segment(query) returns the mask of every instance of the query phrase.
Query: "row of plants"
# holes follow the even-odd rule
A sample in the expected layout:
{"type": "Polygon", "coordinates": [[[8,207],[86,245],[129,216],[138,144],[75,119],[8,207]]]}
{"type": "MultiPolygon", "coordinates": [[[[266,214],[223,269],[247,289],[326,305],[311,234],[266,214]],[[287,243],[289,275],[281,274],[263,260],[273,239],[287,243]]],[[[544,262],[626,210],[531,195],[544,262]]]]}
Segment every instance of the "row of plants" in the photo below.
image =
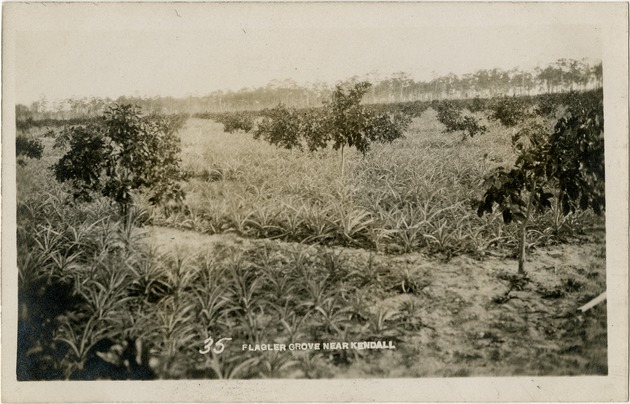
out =
{"type": "MultiPolygon", "coordinates": [[[[209,161],[205,167],[212,166],[211,172],[192,182],[190,188],[195,197],[189,204],[190,212],[168,217],[155,211],[151,219],[157,224],[191,229],[210,234],[234,232],[245,237],[274,239],[372,249],[390,253],[404,253],[422,251],[450,256],[467,253],[482,257],[494,250],[518,252],[519,237],[518,222],[503,224],[502,210],[485,217],[477,218],[478,201],[483,195],[483,178],[496,168],[518,158],[518,151],[503,127],[493,123],[489,137],[481,137],[473,143],[462,144],[440,135],[439,130],[414,134],[435,123],[433,115],[428,110],[425,118],[414,124],[408,137],[389,145],[381,145],[368,151],[364,157],[360,154],[351,155],[351,177],[339,183],[330,163],[334,157],[333,150],[319,154],[286,153],[280,150],[258,147],[244,155],[242,151],[226,154],[225,161],[209,161]]],[[[578,209],[567,216],[561,206],[554,203],[551,210],[535,214],[528,224],[528,247],[539,246],[562,241],[577,233],[592,220],[591,215],[578,209]]],[[[237,149],[246,150],[246,139],[240,139],[237,149]]]]}
{"type": "MultiPolygon", "coordinates": [[[[103,115],[102,113],[96,116],[91,116],[77,117],[64,119],[50,118],[36,119],[31,116],[25,116],[16,112],[16,129],[21,132],[27,132],[33,129],[45,128],[50,129],[56,129],[69,126],[86,125],[92,124],[101,121],[103,115]]],[[[189,118],[189,115],[185,113],[179,113],[177,114],[151,114],[154,116],[164,116],[174,120],[184,121],[189,118]]],[[[108,109],[104,108],[103,113],[108,109]]]]}
{"type": "MultiPolygon", "coordinates": [[[[375,333],[366,333],[365,321],[361,321],[348,309],[355,286],[340,294],[343,284],[361,276],[343,264],[340,257],[325,250],[316,251],[317,260],[287,264],[279,273],[276,268],[285,261],[270,262],[267,275],[251,269],[263,259],[257,255],[251,262],[231,262],[243,252],[233,251],[206,257],[161,256],[147,249],[137,230],[145,220],[134,206],[139,196],[154,206],[170,201],[167,192],[177,192],[181,200],[184,195],[176,181],[183,179],[179,167],[179,143],[175,135],[180,121],[162,117],[142,116],[137,108],[129,105],[113,105],[101,121],[84,126],[69,126],[57,134],[51,152],[61,157],[46,156],[46,162],[55,161],[50,170],[41,170],[43,162],[32,162],[23,170],[38,170],[42,176],[54,177],[61,183],[45,192],[21,194],[18,202],[19,320],[18,376],[20,380],[113,378],[132,379],[194,377],[213,378],[275,376],[274,364],[263,356],[230,350],[223,356],[200,356],[199,343],[208,340],[210,332],[233,336],[239,342],[257,344],[270,324],[294,324],[289,330],[278,329],[274,340],[283,340],[286,332],[293,338],[303,322],[305,332],[315,341],[326,340],[339,332],[366,340],[379,337],[393,314],[381,312],[374,316],[375,333]],[[291,278],[287,273],[294,275],[295,296],[271,290],[291,278]],[[265,311],[272,307],[285,308],[298,301],[303,303],[277,315],[265,311]],[[337,278],[322,277],[326,268],[337,278]],[[211,304],[213,285],[219,294],[211,304]],[[206,316],[207,322],[192,321],[206,316]],[[293,271],[302,265],[304,272],[293,271]],[[310,296],[314,303],[305,306],[310,296]]],[[[308,377],[314,371],[311,354],[303,374],[308,377]]],[[[339,361],[327,353],[322,356],[335,364],[339,361]]],[[[41,157],[42,148],[34,147],[38,153],[26,157],[41,157]]],[[[361,306],[362,320],[369,316],[361,306]]],[[[394,279],[395,285],[408,283],[394,279]]]]}
{"type": "Polygon", "coordinates": [[[239,111],[237,112],[215,113],[199,113],[194,115],[195,118],[206,119],[211,119],[224,125],[225,132],[232,133],[241,131],[248,134],[255,126],[255,120],[259,114],[251,111],[239,111]]]}
{"type": "Polygon", "coordinates": [[[506,127],[511,128],[523,121],[537,119],[546,119],[552,125],[559,119],[568,115],[583,115],[600,108],[603,98],[602,89],[589,91],[554,94],[542,94],[535,96],[505,96],[488,99],[475,98],[468,100],[453,100],[433,101],[430,106],[438,112],[438,119],[445,127],[445,133],[462,131],[463,139],[487,132],[487,128],[480,123],[485,118],[491,121],[496,121],[506,127]]]}
{"type": "MultiPolygon", "coordinates": [[[[357,166],[356,171],[364,170],[352,180],[358,185],[352,190],[327,192],[323,189],[313,192],[319,184],[303,184],[310,193],[301,197],[280,198],[276,195],[254,200],[246,194],[264,195],[269,192],[251,185],[247,194],[234,193],[234,200],[224,200],[214,195],[209,195],[191,208],[189,213],[166,216],[154,210],[151,219],[152,223],[188,229],[209,234],[235,233],[247,238],[268,238],[286,241],[369,249],[395,254],[422,251],[448,257],[465,253],[482,257],[493,251],[516,249],[517,231],[514,224],[503,226],[500,212],[480,219],[471,205],[477,193],[470,178],[478,175],[474,170],[461,167],[462,181],[451,182],[455,175],[446,164],[439,164],[439,157],[432,159],[410,158],[408,167],[399,159],[393,160],[383,154],[357,166]],[[435,169],[421,176],[408,168],[414,164],[435,164],[435,169]]],[[[565,217],[555,206],[552,210],[536,218],[528,228],[530,244],[534,246],[546,245],[560,241],[580,231],[580,221],[586,217],[580,211],[565,217]]],[[[461,166],[472,162],[470,157],[461,166]]]]}
{"type": "MultiPolygon", "coordinates": [[[[430,183],[411,187],[419,178],[405,180],[400,188],[389,178],[379,193],[370,188],[371,199],[357,204],[355,194],[342,184],[340,192],[321,196],[331,202],[322,207],[308,199],[270,209],[255,204],[230,208],[227,215],[211,203],[194,211],[183,209],[184,193],[180,184],[185,178],[180,169],[179,146],[175,132],[183,123],[183,118],[141,117],[138,110],[131,106],[115,106],[106,113],[100,125],[67,127],[57,138],[56,146],[69,149],[55,165],[56,180],[71,183],[75,198],[87,200],[96,192],[115,201],[123,213],[131,204],[132,191],[141,190],[149,195],[148,202],[166,207],[164,221],[214,233],[232,231],[247,236],[405,252],[427,249],[446,253],[479,252],[479,245],[491,246],[504,239],[495,230],[488,232],[486,223],[473,219],[465,206],[475,199],[467,190],[485,175],[485,196],[477,203],[477,214],[492,213],[494,205],[498,203],[504,223],[519,222],[519,261],[522,268],[529,222],[533,218],[532,205],[542,212],[548,208],[555,219],[552,233],[557,236],[561,228],[559,224],[568,213],[591,208],[599,215],[604,207],[603,186],[603,112],[600,100],[599,109],[585,111],[593,106],[593,96],[589,94],[565,106],[568,115],[556,123],[554,135],[549,137],[544,122],[522,99],[504,98],[495,102],[489,117],[512,129],[512,145],[516,158],[513,168],[496,167],[489,175],[487,170],[475,168],[475,163],[449,165],[450,170],[430,171],[430,183]],[[433,199],[449,186],[450,177],[460,183],[442,200],[433,199]],[[483,232],[487,241],[480,243],[477,239],[483,232]],[[390,192],[398,201],[388,202],[390,192]],[[395,187],[406,196],[396,195],[395,187]],[[538,188],[532,188],[532,181],[537,181],[538,188]],[[550,200],[555,197],[555,210],[550,200]]],[[[263,138],[270,144],[288,149],[302,148],[304,144],[312,151],[330,147],[341,152],[341,179],[344,172],[344,147],[355,147],[367,161],[372,142],[389,143],[399,138],[411,122],[407,115],[376,115],[360,104],[370,83],[360,83],[349,89],[338,87],[329,104],[315,113],[304,113],[281,106],[268,112],[254,132],[254,138],[263,138]]],[[[447,122],[446,131],[459,129],[468,122],[479,128],[473,118],[465,117],[451,104],[443,102],[438,109],[437,119],[447,122]]],[[[445,166],[425,155],[431,161],[422,163],[426,168],[445,166]]],[[[452,149],[442,157],[449,159],[452,149]]],[[[404,161],[397,161],[402,167],[408,166],[404,161]]]]}
{"type": "Polygon", "coordinates": [[[96,121],[100,118],[91,117],[64,119],[35,119],[29,115],[28,117],[16,119],[16,129],[22,132],[26,132],[34,128],[57,128],[70,125],[86,125],[96,121]]]}
{"type": "MultiPolygon", "coordinates": [[[[541,116],[559,118],[563,111],[559,107],[567,108],[574,111],[592,109],[597,107],[598,100],[602,99],[602,89],[583,91],[572,91],[565,93],[545,93],[532,96],[527,95],[511,96],[501,96],[489,98],[473,97],[475,98],[425,101],[417,101],[371,104],[363,105],[366,109],[376,114],[383,114],[392,115],[401,114],[411,118],[418,118],[428,108],[432,108],[437,111],[452,111],[448,113],[443,113],[447,120],[439,120],[447,126],[448,131],[467,130],[466,125],[460,129],[454,129],[452,124],[446,122],[456,122],[457,119],[448,119],[449,116],[453,118],[453,113],[466,110],[472,113],[484,112],[495,113],[511,102],[515,104],[512,108],[531,109],[541,116]]],[[[257,111],[244,111],[217,113],[196,113],[194,118],[211,119],[224,124],[226,132],[231,133],[241,130],[246,133],[251,131],[255,126],[256,120],[263,117],[272,117],[274,108],[257,111]]],[[[309,114],[322,109],[322,107],[315,107],[311,108],[290,108],[299,115],[309,114]]],[[[473,126],[472,120],[474,116],[469,115],[460,118],[468,117],[468,127],[473,126]]],[[[483,133],[483,129],[478,128],[472,134],[483,133]]]]}
{"type": "Polygon", "coordinates": [[[489,98],[483,98],[477,97],[469,99],[435,100],[428,103],[433,109],[438,110],[442,104],[448,104],[453,108],[460,111],[466,110],[472,113],[485,112],[491,115],[501,115],[500,110],[506,110],[506,107],[509,111],[524,110],[528,110],[544,117],[555,118],[559,118],[558,114],[564,113],[566,109],[576,112],[590,110],[598,107],[599,102],[603,99],[603,89],[596,89],[585,91],[572,91],[565,93],[545,93],[531,96],[527,95],[511,96],[500,96],[489,98]]]}
{"type": "MultiPolygon", "coordinates": [[[[425,101],[414,101],[368,104],[364,106],[376,114],[396,114],[401,113],[412,118],[418,118],[429,106],[436,110],[445,102],[452,105],[457,110],[467,110],[473,113],[494,109],[498,101],[507,98],[512,98],[520,100],[527,106],[537,106],[537,110],[540,115],[554,114],[557,106],[561,105],[590,103],[591,107],[596,106],[597,100],[601,98],[602,89],[584,91],[572,91],[565,93],[545,93],[532,96],[526,95],[520,95],[516,97],[500,97],[482,98],[478,96],[473,98],[425,101]]],[[[226,124],[225,129],[228,133],[240,131],[247,132],[251,131],[255,125],[256,120],[269,114],[270,109],[256,111],[216,112],[194,113],[193,118],[210,119],[226,124]]],[[[35,119],[31,116],[19,116],[16,122],[18,131],[27,132],[32,128],[56,128],[75,125],[86,125],[98,121],[101,117],[95,117],[60,119],[35,119]]],[[[297,108],[296,111],[305,112],[321,109],[320,107],[312,108],[297,108]]],[[[184,119],[190,116],[184,113],[172,114],[184,119]]]]}
{"type": "Polygon", "coordinates": [[[60,190],[32,196],[18,203],[18,260],[19,277],[18,362],[18,380],[200,378],[301,377],[331,377],[336,366],[348,366],[362,356],[361,350],[288,351],[278,352],[243,350],[243,346],[274,342],[288,345],[293,342],[382,341],[402,342],[408,332],[417,331],[423,324],[416,310],[403,304],[398,310],[378,308],[377,300],[389,295],[417,293],[426,281],[423,275],[400,270],[392,272],[382,260],[349,258],[341,252],[320,247],[295,246],[289,249],[265,243],[250,249],[219,247],[207,253],[187,252],[163,253],[147,246],[140,229],[146,218],[145,213],[133,209],[124,216],[102,196],[89,203],[77,205],[68,204],[72,196],[60,190]],[[223,350],[212,344],[226,337],[223,350]]]}
{"type": "MultiPolygon", "coordinates": [[[[603,208],[603,117],[601,109],[580,112],[569,104],[567,117],[560,119],[551,135],[524,110],[508,106],[495,112],[496,120],[514,128],[504,160],[516,159],[511,168],[496,167],[480,155],[497,141],[482,136],[475,144],[458,144],[440,137],[393,140],[404,130],[393,115],[375,115],[359,103],[368,86],[361,85],[349,90],[340,89],[322,116],[286,120],[290,125],[314,122],[327,128],[319,140],[302,137],[300,141],[322,142],[317,155],[275,153],[283,191],[294,196],[279,201],[264,190],[271,174],[264,156],[248,160],[234,182],[242,194],[230,194],[225,204],[216,204],[217,189],[205,187],[206,199],[181,210],[185,192],[199,183],[186,183],[180,168],[180,143],[176,133],[184,119],[144,116],[133,106],[113,106],[97,124],[68,127],[56,136],[50,172],[38,161],[18,168],[62,183],[30,194],[18,193],[19,320],[18,375],[21,380],[119,378],[321,377],[333,367],[349,365],[361,355],[354,351],[301,353],[249,352],[240,347],[265,341],[404,340],[404,331],[423,326],[417,314],[379,309],[375,300],[387,293],[417,293],[424,280],[408,272],[392,272],[374,261],[348,260],[329,248],[299,246],[294,249],[216,250],[210,255],[188,254],[162,255],[147,248],[137,229],[149,221],[216,233],[234,231],[245,236],[374,249],[387,252],[430,251],[451,255],[469,251],[480,256],[497,247],[517,247],[521,262],[527,245],[540,245],[559,238],[564,230],[574,231],[582,210],[603,208]],[[352,146],[356,149],[351,179],[339,179],[334,169],[320,170],[334,158],[334,150],[352,146]],[[296,186],[287,180],[286,173],[309,164],[316,168],[296,186]],[[212,339],[211,346],[227,335],[234,336],[222,354],[203,347],[212,339]],[[480,180],[487,173],[484,199],[473,204],[480,180]],[[137,209],[143,202],[160,208],[137,209]],[[371,147],[384,138],[385,144],[371,147]]],[[[44,154],[36,141],[19,146],[24,160],[44,154]]],[[[267,117],[268,133],[274,134],[280,120],[267,117]]],[[[283,138],[296,136],[292,131],[276,131],[283,138]]]]}

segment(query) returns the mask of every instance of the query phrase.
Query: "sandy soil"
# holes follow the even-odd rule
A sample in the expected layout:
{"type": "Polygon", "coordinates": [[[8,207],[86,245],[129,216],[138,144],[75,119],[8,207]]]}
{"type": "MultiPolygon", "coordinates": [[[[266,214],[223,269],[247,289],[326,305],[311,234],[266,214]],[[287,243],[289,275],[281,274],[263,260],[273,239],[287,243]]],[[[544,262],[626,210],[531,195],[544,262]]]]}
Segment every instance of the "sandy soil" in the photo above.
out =
{"type": "MultiPolygon", "coordinates": [[[[527,279],[516,276],[517,261],[512,258],[491,257],[481,261],[465,256],[458,256],[447,261],[417,253],[396,256],[376,255],[376,260],[394,270],[407,270],[416,290],[412,293],[377,291],[373,310],[380,307],[398,309],[412,303],[417,307],[412,325],[397,342],[396,350],[380,351],[342,368],[331,369],[325,376],[344,377],[401,377],[607,374],[606,303],[601,304],[586,313],[578,313],[577,308],[606,290],[604,234],[601,230],[568,244],[547,247],[530,252],[527,264],[527,279]]],[[[292,244],[278,241],[244,239],[232,234],[208,235],[162,227],[146,227],[148,241],[161,251],[211,252],[215,248],[229,246],[247,249],[266,244],[278,249],[291,248],[292,244]]],[[[335,248],[348,257],[369,255],[369,251],[335,248]]]]}

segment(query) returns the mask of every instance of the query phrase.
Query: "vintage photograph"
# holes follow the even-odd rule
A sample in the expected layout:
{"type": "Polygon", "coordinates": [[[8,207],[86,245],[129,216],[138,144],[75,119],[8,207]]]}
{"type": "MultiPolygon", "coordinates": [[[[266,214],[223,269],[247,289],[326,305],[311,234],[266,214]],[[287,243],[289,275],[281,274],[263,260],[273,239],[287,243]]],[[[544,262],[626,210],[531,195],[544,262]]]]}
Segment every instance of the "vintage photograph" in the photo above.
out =
{"type": "Polygon", "coordinates": [[[3,296],[7,272],[11,271],[15,328],[11,330],[15,360],[8,368],[18,382],[72,381],[384,379],[609,376],[611,288],[627,292],[627,267],[615,266],[617,285],[610,285],[610,184],[627,181],[627,171],[609,172],[608,142],[620,143],[609,134],[608,87],[614,84],[602,18],[615,6],[577,5],[518,9],[518,5],[338,3],[64,4],[23,3],[4,8],[4,16],[23,23],[2,39],[11,80],[3,89],[3,128],[11,127],[14,137],[3,131],[3,161],[10,152],[15,172],[1,180],[15,184],[9,230],[3,196],[3,244],[14,250],[14,260],[3,266],[3,296]],[[559,20],[558,16],[585,6],[594,17],[559,20]]]}

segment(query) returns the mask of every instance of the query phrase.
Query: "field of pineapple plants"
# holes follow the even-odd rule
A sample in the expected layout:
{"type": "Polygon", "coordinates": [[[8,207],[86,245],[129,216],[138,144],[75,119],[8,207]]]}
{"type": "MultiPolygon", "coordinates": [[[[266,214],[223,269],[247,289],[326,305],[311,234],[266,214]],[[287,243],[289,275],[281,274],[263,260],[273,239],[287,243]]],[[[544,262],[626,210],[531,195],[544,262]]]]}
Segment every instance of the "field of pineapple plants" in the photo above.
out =
{"type": "Polygon", "coordinates": [[[31,127],[18,130],[17,223],[19,283],[18,380],[329,378],[549,375],[607,375],[606,303],[583,312],[576,310],[606,290],[603,179],[602,91],[495,99],[372,106],[359,104],[364,89],[357,85],[322,109],[303,111],[282,106],[261,112],[187,117],[143,117],[131,107],[116,107],[105,116],[106,130],[91,122],[60,128],[31,127]]]}

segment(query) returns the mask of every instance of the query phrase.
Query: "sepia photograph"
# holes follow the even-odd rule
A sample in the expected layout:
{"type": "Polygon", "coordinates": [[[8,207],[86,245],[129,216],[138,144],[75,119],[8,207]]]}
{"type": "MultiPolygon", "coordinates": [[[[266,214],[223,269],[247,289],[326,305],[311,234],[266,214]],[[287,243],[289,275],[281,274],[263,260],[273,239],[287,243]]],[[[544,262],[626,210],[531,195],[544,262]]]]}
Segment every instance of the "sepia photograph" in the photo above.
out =
{"type": "Polygon", "coordinates": [[[588,401],[628,399],[628,3],[89,3],[4,3],[2,41],[2,356],[3,402],[197,401],[588,401]]]}

